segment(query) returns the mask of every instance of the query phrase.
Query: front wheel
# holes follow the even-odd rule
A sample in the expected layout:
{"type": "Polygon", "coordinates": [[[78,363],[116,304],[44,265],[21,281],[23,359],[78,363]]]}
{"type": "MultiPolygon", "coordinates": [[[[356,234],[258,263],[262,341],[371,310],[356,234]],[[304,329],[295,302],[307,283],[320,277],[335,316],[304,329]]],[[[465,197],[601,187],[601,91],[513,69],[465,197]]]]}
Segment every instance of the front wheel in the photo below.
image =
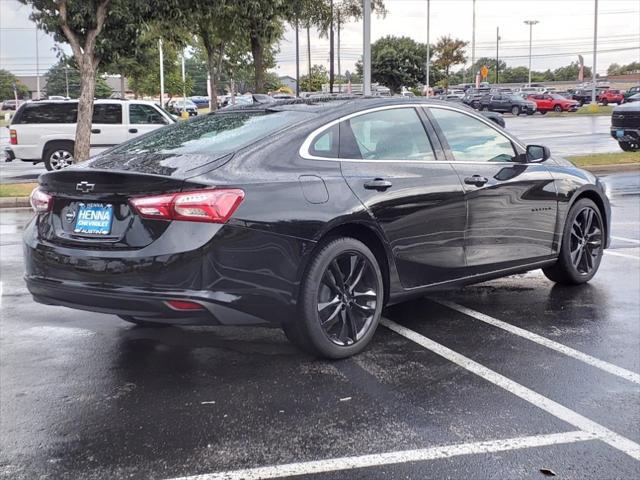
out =
{"type": "Polygon", "coordinates": [[[554,111],[558,113],[561,113],[563,110],[561,105],[557,105],[554,107],[554,111]]]}
{"type": "Polygon", "coordinates": [[[545,276],[555,282],[567,285],[576,285],[588,282],[598,270],[603,254],[605,236],[602,216],[597,206],[592,200],[584,198],[577,201],[570,210],[563,231],[563,238],[558,260],[554,265],[543,269],[545,276]]]}
{"type": "Polygon", "coordinates": [[[311,354],[333,359],[345,358],[356,354],[363,350],[371,340],[379,322],[383,305],[384,291],[381,270],[375,257],[369,248],[361,242],[352,238],[342,237],[330,241],[320,248],[311,261],[303,284],[298,307],[299,317],[283,325],[286,336],[294,343],[311,354]]]}
{"type": "Polygon", "coordinates": [[[518,116],[520,113],[520,111],[519,107],[515,106],[513,108],[512,106],[511,112],[514,116],[518,116]]]}

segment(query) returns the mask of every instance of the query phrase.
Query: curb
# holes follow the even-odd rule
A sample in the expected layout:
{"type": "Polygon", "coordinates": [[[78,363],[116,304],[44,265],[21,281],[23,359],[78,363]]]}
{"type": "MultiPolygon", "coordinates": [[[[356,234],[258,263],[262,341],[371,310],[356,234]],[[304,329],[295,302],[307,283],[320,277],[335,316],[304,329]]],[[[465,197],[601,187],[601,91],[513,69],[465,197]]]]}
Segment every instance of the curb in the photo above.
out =
{"type": "Polygon", "coordinates": [[[29,197],[0,197],[0,208],[13,208],[26,207],[30,207],[29,197]]]}
{"type": "Polygon", "coordinates": [[[623,172],[636,171],[640,171],[640,163],[630,163],[626,164],[603,165],[580,167],[586,170],[598,174],[603,174],[623,172]]]}

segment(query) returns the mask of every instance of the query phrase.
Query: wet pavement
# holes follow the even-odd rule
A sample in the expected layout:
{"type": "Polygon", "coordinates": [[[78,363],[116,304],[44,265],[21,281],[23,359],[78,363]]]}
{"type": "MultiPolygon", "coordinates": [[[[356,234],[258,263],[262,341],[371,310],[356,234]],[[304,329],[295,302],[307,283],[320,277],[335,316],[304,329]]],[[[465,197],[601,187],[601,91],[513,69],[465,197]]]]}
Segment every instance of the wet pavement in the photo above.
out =
{"type": "MultiPolygon", "coordinates": [[[[547,145],[555,156],[563,156],[615,152],[621,151],[616,141],[609,134],[610,116],[582,116],[563,114],[558,117],[543,116],[539,115],[514,117],[510,114],[505,114],[506,128],[527,143],[547,145]]],[[[36,181],[38,175],[45,172],[44,164],[40,163],[35,165],[28,162],[14,161],[10,163],[0,162],[0,183],[23,183],[36,181]]],[[[0,128],[0,149],[4,145],[8,145],[8,134],[6,128],[0,128]]]]}
{"type": "Polygon", "coordinates": [[[631,479],[640,475],[640,173],[606,176],[613,207],[613,242],[592,282],[579,288],[556,286],[537,271],[438,294],[389,308],[384,313],[386,327],[380,327],[369,349],[352,359],[330,362],[309,357],[291,346],[278,329],[213,327],[165,328],[138,328],[111,316],[33,303],[23,284],[20,230],[31,214],[28,210],[0,210],[0,258],[2,273],[2,316],[0,326],[0,479],[168,479],[202,474],[197,480],[253,478],[356,479],[546,479],[541,469],[552,470],[558,479],[631,479]]]}

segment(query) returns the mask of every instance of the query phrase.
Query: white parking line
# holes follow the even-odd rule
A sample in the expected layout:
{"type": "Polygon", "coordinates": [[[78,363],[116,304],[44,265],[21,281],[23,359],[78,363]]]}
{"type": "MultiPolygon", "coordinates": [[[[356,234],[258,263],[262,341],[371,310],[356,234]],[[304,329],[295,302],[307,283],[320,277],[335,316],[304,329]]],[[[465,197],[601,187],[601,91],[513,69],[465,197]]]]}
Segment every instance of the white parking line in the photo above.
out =
{"type": "Polygon", "coordinates": [[[640,374],[634,372],[599,359],[547,338],[477,311],[449,301],[443,300],[435,300],[436,302],[461,313],[468,316],[504,330],[515,335],[522,337],[573,358],[629,381],[640,384],[640,374]]]}
{"type": "Polygon", "coordinates": [[[411,462],[448,458],[464,455],[500,452],[528,448],[565,444],[599,439],[592,434],[582,431],[571,432],[515,438],[503,440],[495,440],[462,444],[439,446],[422,449],[387,452],[376,454],[336,458],[314,461],[278,465],[189,476],[175,478],[170,480],[249,480],[268,479],[315,474],[411,462]]]}
{"type": "Polygon", "coordinates": [[[640,240],[628,238],[626,237],[612,236],[611,238],[615,240],[623,241],[631,243],[640,244],[640,240]]]}
{"type": "Polygon", "coordinates": [[[384,317],[380,322],[386,327],[412,341],[511,393],[519,397],[535,406],[583,431],[590,433],[602,441],[637,460],[640,460],[640,445],[587,418],[572,410],[484,366],[430,339],[396,323],[384,317]]]}
{"type": "Polygon", "coordinates": [[[618,256],[621,257],[628,258],[636,260],[640,260],[640,256],[630,255],[612,251],[609,249],[605,250],[604,249],[604,253],[608,255],[618,256]]]}

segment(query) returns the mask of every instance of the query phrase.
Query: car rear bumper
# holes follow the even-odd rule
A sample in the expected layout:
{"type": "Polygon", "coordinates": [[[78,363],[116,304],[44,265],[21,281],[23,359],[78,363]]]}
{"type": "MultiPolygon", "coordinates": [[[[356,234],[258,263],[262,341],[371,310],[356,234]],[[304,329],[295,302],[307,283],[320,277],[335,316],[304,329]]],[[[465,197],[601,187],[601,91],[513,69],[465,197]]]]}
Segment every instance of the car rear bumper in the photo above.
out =
{"type": "Polygon", "coordinates": [[[627,142],[638,142],[640,139],[640,128],[619,127],[613,126],[610,129],[610,133],[613,138],[618,141],[627,142]],[[620,131],[623,134],[619,134],[620,131]]]}
{"type": "Polygon", "coordinates": [[[97,286],[82,282],[59,281],[35,276],[26,276],[25,279],[28,289],[36,302],[50,305],[63,306],[81,310],[125,316],[130,316],[160,323],[190,325],[257,325],[270,323],[254,315],[233,308],[229,298],[220,292],[183,290],[158,290],[154,291],[129,287],[97,286]],[[178,311],[167,304],[171,300],[178,300],[196,303],[202,306],[202,310],[188,311],[178,311]]]}
{"type": "Polygon", "coordinates": [[[30,292],[37,302],[97,312],[140,317],[159,322],[234,325],[278,324],[296,319],[297,297],[304,264],[313,242],[261,230],[226,224],[203,240],[192,234],[190,240],[171,236],[140,249],[114,250],[95,250],[88,247],[60,245],[38,238],[37,217],[25,227],[24,238],[25,279],[30,292]],[[171,299],[198,303],[204,308],[200,311],[175,311],[167,303],[171,299]]]}

